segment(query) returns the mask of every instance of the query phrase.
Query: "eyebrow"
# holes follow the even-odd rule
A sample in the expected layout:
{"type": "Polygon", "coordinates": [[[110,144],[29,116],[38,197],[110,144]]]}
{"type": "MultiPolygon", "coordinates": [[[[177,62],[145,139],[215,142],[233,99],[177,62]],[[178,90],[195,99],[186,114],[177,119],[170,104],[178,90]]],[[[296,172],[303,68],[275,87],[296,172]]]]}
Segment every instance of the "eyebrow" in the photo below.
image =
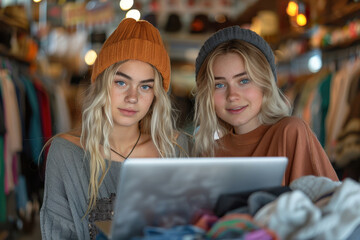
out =
{"type": "MultiPolygon", "coordinates": [[[[117,71],[115,75],[117,76],[121,76],[129,80],[133,80],[132,77],[131,77],[128,75],[122,72],[118,71],[117,71]]],[[[146,79],[144,80],[139,81],[142,83],[154,82],[154,79],[146,79]]]]}
{"type": "MultiPolygon", "coordinates": [[[[236,78],[241,77],[247,75],[247,73],[246,72],[242,72],[240,73],[235,75],[231,78],[236,78]]],[[[223,80],[226,78],[222,77],[216,77],[215,75],[214,79],[217,80],[223,80]]]]}

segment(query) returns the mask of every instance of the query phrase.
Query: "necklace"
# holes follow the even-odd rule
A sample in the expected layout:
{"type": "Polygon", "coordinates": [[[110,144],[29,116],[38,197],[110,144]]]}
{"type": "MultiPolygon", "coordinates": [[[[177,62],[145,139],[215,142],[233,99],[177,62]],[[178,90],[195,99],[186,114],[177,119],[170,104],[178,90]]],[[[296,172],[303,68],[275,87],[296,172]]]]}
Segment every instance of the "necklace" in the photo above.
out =
{"type": "Polygon", "coordinates": [[[110,150],[114,152],[116,154],[125,159],[123,160],[126,160],[131,154],[137,145],[141,136],[141,130],[138,137],[138,138],[136,142],[129,153],[126,157],[121,154],[110,147],[110,150]]]}

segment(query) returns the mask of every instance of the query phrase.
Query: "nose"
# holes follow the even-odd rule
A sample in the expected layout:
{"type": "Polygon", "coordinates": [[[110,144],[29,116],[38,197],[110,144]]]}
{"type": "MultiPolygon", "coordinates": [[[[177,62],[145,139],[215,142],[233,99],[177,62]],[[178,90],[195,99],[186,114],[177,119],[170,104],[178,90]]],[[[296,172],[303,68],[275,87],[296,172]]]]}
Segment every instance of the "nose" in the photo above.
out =
{"type": "Polygon", "coordinates": [[[138,102],[138,93],[136,89],[137,88],[129,87],[130,88],[126,91],[125,102],[129,103],[133,103],[133,104],[138,102]]]}
{"type": "Polygon", "coordinates": [[[231,102],[235,101],[239,99],[239,94],[235,87],[231,85],[229,85],[227,89],[227,100],[231,102]]]}

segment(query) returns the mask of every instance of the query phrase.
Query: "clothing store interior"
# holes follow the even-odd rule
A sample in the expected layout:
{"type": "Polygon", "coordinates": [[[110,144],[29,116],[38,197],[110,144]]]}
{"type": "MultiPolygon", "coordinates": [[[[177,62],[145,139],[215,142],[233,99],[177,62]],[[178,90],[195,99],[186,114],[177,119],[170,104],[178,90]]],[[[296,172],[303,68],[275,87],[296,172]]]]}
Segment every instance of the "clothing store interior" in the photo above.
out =
{"type": "MultiPolygon", "coordinates": [[[[292,115],[302,118],[311,128],[326,153],[340,180],[352,179],[350,190],[340,203],[345,210],[338,210],[338,219],[322,217],[316,224],[312,221],[313,215],[308,214],[307,230],[302,229],[304,234],[302,239],[318,239],[313,236],[308,238],[310,224],[326,231],[347,232],[346,239],[360,239],[360,184],[360,1],[353,0],[161,0],[0,0],[0,183],[0,240],[21,239],[41,239],[39,212],[42,204],[44,191],[45,161],[41,155],[44,144],[54,135],[81,127],[81,109],[84,92],[90,84],[92,65],[104,42],[124,18],[146,19],[159,30],[169,55],[171,63],[171,82],[169,94],[179,116],[175,126],[190,135],[194,134],[193,119],[194,115],[195,61],[202,45],[206,39],[220,29],[235,25],[254,31],[266,40],[274,52],[277,71],[277,84],[290,101],[293,108],[292,115]],[[351,195],[351,189],[358,194],[351,195]]],[[[307,208],[303,202],[297,206],[307,208]]],[[[252,238],[253,239],[282,239],[274,238],[252,238]]],[[[298,224],[297,233],[301,232],[298,224]]],[[[271,229],[271,224],[266,226],[271,229]]]]}

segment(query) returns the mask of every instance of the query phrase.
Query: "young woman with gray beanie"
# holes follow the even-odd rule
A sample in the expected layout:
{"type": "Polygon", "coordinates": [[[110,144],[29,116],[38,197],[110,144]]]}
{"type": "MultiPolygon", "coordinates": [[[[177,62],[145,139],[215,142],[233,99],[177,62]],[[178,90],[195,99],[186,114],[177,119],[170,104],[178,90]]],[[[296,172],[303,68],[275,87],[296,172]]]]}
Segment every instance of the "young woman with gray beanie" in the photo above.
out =
{"type": "Polygon", "coordinates": [[[334,180],[339,180],[325,152],[314,134],[307,124],[301,118],[291,117],[291,107],[289,102],[276,84],[277,78],[275,62],[273,53],[267,42],[253,31],[236,26],[232,26],[218,31],[207,40],[202,47],[196,60],[196,79],[197,89],[195,95],[195,120],[196,127],[194,151],[195,156],[233,157],[238,156],[287,156],[288,164],[283,180],[283,185],[289,185],[291,181],[305,175],[325,176],[334,180]],[[214,139],[215,134],[220,135],[219,139],[214,139]]]}
{"type": "Polygon", "coordinates": [[[121,165],[126,158],[153,157],[168,157],[187,156],[188,146],[188,138],[184,135],[180,135],[174,129],[170,99],[167,93],[170,83],[170,60],[158,30],[147,21],[125,18],[105,42],[93,66],[90,88],[86,94],[82,114],[82,127],[79,132],[65,133],[52,139],[46,163],[44,199],[40,213],[42,239],[96,239],[98,232],[96,222],[111,221],[113,216],[113,209],[121,165]]]}

